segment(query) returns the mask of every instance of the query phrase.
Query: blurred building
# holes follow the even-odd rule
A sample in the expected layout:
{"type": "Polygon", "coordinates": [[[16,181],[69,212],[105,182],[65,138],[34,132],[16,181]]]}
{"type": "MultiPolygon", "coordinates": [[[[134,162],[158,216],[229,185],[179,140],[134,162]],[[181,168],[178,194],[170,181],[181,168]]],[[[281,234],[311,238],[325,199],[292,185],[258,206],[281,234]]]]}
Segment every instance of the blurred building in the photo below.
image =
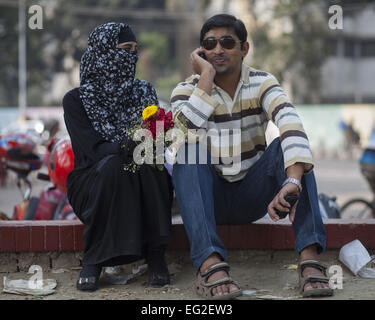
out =
{"type": "MultiPolygon", "coordinates": [[[[28,71],[28,105],[60,105],[62,97],[66,91],[79,84],[79,68],[80,58],[87,45],[87,38],[92,29],[99,24],[110,21],[125,21],[131,25],[138,37],[145,33],[154,33],[166,42],[158,52],[167,53],[167,59],[154,59],[144,50],[140,49],[140,59],[137,67],[141,77],[153,83],[164,100],[168,100],[174,85],[193,73],[189,58],[190,53],[199,46],[199,32],[205,20],[218,13],[226,13],[233,14],[244,22],[249,33],[250,51],[244,61],[249,65],[275,74],[292,100],[297,104],[338,103],[375,103],[375,4],[371,1],[343,1],[351,5],[343,5],[344,18],[343,30],[329,30],[327,46],[331,48],[330,56],[321,64],[320,48],[325,46],[325,37],[316,26],[328,29],[327,1],[323,0],[299,1],[290,1],[290,6],[298,9],[298,20],[289,12],[280,15],[277,6],[284,2],[276,0],[161,0],[113,1],[114,5],[109,5],[110,1],[98,0],[94,6],[87,2],[38,0],[45,10],[45,29],[40,31],[28,31],[27,37],[29,54],[27,63],[28,71]],[[283,51],[283,39],[302,27],[305,28],[289,47],[287,52],[283,51]],[[317,77],[311,77],[311,58],[318,57],[315,70],[322,70],[317,77]],[[307,44],[308,50],[303,51],[296,44],[307,44]],[[321,84],[320,88],[312,88],[315,83],[321,84]],[[310,56],[306,59],[305,51],[310,56]]],[[[8,100],[0,105],[16,105],[16,94],[8,97],[6,93],[15,91],[17,83],[17,31],[17,1],[7,0],[0,0],[0,36],[7,49],[2,51],[3,63],[0,67],[1,76],[10,78],[0,88],[0,99],[8,100]],[[3,57],[9,58],[6,62],[3,57]]]]}
{"type": "Polygon", "coordinates": [[[330,40],[330,45],[332,48],[332,54],[324,64],[322,77],[323,83],[321,101],[323,103],[375,103],[375,4],[369,4],[367,5],[361,5],[344,7],[343,30],[333,32],[334,36],[330,40]]]}

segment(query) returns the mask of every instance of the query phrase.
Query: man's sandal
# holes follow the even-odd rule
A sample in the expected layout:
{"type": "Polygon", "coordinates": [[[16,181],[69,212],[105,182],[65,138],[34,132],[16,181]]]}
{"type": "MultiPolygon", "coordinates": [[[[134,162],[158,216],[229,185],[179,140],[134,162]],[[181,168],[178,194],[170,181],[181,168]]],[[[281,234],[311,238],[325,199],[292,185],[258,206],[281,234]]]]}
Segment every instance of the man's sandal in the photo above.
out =
{"type": "Polygon", "coordinates": [[[233,299],[237,297],[242,295],[242,291],[235,281],[229,277],[230,268],[227,262],[219,262],[211,265],[207,269],[203,274],[198,270],[197,277],[195,284],[195,290],[198,295],[206,299],[211,300],[226,300],[233,299]],[[217,287],[223,285],[229,285],[234,284],[238,289],[232,292],[221,295],[213,295],[212,290],[217,287]],[[208,277],[219,271],[225,271],[228,275],[228,276],[217,280],[208,282],[208,277]]]}
{"type": "Polygon", "coordinates": [[[300,291],[303,297],[329,296],[333,296],[333,289],[329,287],[327,288],[311,288],[305,291],[304,289],[306,284],[311,283],[329,283],[329,279],[326,272],[327,267],[318,261],[314,260],[304,260],[299,263],[298,271],[299,275],[299,283],[300,291]],[[305,267],[311,267],[320,270],[324,276],[318,276],[314,275],[303,277],[303,271],[305,267]]]}

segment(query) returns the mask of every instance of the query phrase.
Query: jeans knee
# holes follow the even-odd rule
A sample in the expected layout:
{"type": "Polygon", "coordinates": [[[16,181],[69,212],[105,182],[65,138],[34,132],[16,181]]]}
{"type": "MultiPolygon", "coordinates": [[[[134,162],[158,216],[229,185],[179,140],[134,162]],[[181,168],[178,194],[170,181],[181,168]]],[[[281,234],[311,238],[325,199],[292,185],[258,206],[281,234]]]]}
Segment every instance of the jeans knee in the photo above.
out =
{"type": "Polygon", "coordinates": [[[281,146],[281,141],[279,137],[276,137],[268,147],[266,150],[270,155],[269,155],[273,162],[280,166],[280,164],[283,165],[284,163],[284,159],[283,152],[281,146]]]}
{"type": "Polygon", "coordinates": [[[279,136],[272,141],[272,142],[267,148],[261,159],[259,161],[267,161],[267,167],[268,175],[275,177],[277,183],[281,185],[286,178],[284,159],[283,152],[281,146],[281,142],[279,136]]]}

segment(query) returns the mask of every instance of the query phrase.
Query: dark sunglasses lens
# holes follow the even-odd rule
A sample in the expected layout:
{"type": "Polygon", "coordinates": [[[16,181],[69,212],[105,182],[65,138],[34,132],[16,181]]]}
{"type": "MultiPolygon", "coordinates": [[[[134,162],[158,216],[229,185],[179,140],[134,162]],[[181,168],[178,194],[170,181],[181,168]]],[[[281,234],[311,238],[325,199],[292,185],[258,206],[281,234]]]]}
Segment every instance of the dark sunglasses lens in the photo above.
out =
{"type": "Polygon", "coordinates": [[[224,37],[220,39],[220,44],[223,48],[228,49],[233,49],[235,47],[236,41],[231,37],[224,37]]]}
{"type": "Polygon", "coordinates": [[[217,44],[217,40],[215,39],[205,39],[204,41],[203,39],[202,46],[207,50],[211,50],[215,48],[217,44]]]}

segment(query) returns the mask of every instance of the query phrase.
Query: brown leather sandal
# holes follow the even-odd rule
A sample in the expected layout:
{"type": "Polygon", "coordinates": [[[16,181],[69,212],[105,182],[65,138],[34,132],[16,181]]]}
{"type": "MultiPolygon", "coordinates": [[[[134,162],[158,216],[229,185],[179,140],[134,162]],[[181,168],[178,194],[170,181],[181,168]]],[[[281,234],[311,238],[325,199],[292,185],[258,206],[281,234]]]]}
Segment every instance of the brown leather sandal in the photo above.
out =
{"type": "Polygon", "coordinates": [[[315,282],[324,283],[329,283],[329,279],[326,272],[327,267],[318,261],[314,260],[304,260],[299,263],[298,271],[299,273],[299,283],[300,291],[303,297],[329,296],[333,296],[333,289],[329,287],[327,288],[312,288],[305,291],[304,288],[307,283],[317,283],[315,282]],[[303,271],[305,267],[311,267],[320,270],[324,276],[309,276],[303,277],[303,271]]]}
{"type": "Polygon", "coordinates": [[[195,290],[198,295],[206,299],[211,300],[226,300],[233,299],[237,297],[242,295],[242,291],[235,281],[229,277],[229,271],[230,269],[228,263],[224,262],[219,262],[211,265],[207,268],[206,272],[202,273],[198,270],[197,277],[195,284],[195,290]],[[228,285],[229,284],[234,284],[239,289],[229,293],[221,295],[213,295],[212,291],[214,288],[224,284],[228,285]],[[209,276],[219,271],[225,271],[228,275],[228,276],[214,281],[208,281],[209,276]]]}

